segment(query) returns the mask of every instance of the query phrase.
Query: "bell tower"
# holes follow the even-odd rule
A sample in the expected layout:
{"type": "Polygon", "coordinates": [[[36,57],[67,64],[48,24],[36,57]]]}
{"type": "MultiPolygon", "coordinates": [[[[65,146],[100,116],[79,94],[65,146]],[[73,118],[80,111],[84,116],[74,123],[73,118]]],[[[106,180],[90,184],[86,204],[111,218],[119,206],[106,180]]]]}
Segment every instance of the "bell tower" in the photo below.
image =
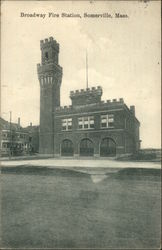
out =
{"type": "Polygon", "coordinates": [[[44,154],[50,154],[54,153],[54,109],[60,105],[60,89],[62,78],[62,69],[59,65],[58,59],[59,51],[59,44],[51,37],[48,39],[42,40],[40,41],[41,57],[41,64],[37,64],[37,69],[38,77],[40,85],[40,120],[39,143],[39,153],[44,154]]]}

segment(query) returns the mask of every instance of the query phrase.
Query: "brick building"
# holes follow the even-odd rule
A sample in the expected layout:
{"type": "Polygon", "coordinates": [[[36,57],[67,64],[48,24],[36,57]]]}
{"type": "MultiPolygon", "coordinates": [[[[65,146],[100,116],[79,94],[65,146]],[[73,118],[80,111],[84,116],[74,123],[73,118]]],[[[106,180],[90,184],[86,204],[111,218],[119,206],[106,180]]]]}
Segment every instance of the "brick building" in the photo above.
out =
{"type": "Polygon", "coordinates": [[[62,78],[62,69],[59,65],[58,59],[59,51],[59,44],[51,37],[47,39],[40,41],[41,53],[41,64],[37,65],[38,76],[40,84],[40,123],[39,146],[39,152],[45,154],[52,154],[55,156],[94,156],[98,157],[100,156],[113,157],[117,155],[127,154],[131,154],[139,150],[140,146],[139,133],[139,128],[140,124],[135,115],[135,107],[133,106],[127,107],[122,98],[104,101],[101,100],[102,92],[102,88],[101,86],[78,90],[70,92],[70,97],[72,102],[71,106],[60,107],[60,89],[62,78]]]}
{"type": "Polygon", "coordinates": [[[30,123],[30,125],[25,128],[25,131],[28,132],[29,143],[30,147],[30,153],[38,153],[39,151],[39,126],[34,125],[33,127],[32,123],[30,123]]]}

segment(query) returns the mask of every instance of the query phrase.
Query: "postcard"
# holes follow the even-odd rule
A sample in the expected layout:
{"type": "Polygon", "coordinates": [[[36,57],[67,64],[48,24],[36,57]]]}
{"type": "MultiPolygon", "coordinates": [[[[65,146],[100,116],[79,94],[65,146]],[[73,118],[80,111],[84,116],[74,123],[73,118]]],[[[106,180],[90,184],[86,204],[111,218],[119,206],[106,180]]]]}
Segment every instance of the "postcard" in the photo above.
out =
{"type": "Polygon", "coordinates": [[[0,119],[1,187],[1,249],[136,249],[160,249],[161,225],[161,191],[160,187],[161,133],[160,101],[161,97],[161,23],[160,17],[161,1],[31,1],[1,1],[1,115],[0,119]]]}

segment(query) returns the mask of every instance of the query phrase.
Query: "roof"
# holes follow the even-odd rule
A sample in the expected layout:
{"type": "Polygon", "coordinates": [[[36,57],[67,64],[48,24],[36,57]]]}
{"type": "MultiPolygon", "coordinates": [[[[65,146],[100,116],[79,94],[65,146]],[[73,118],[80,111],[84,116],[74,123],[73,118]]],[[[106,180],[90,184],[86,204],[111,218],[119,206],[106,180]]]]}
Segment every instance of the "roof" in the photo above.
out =
{"type": "Polygon", "coordinates": [[[135,121],[139,123],[140,125],[140,123],[137,118],[133,115],[131,111],[128,107],[124,102],[123,98],[119,98],[118,100],[116,99],[104,101],[101,101],[97,103],[88,104],[77,106],[71,105],[69,106],[57,107],[54,112],[56,116],[56,117],[63,116],[75,115],[79,114],[80,115],[86,112],[87,113],[91,112],[94,113],[102,112],[107,111],[114,112],[122,110],[124,110],[132,117],[134,117],[135,121]]]}
{"type": "Polygon", "coordinates": [[[25,132],[24,128],[20,126],[20,125],[16,123],[12,123],[11,121],[11,123],[5,120],[1,117],[0,118],[0,129],[3,130],[8,130],[12,129],[12,130],[25,132]]]}
{"type": "Polygon", "coordinates": [[[25,131],[31,133],[35,132],[39,132],[39,125],[33,125],[35,126],[31,125],[33,126],[28,126],[24,128],[25,131]]]}
{"type": "Polygon", "coordinates": [[[57,107],[55,110],[55,114],[58,115],[64,114],[79,113],[90,111],[102,111],[110,109],[110,110],[113,109],[113,110],[121,108],[124,104],[124,101],[121,97],[119,100],[115,99],[112,100],[102,101],[96,103],[86,104],[78,106],[79,105],[75,106],[73,105],[69,106],[57,107]]]}

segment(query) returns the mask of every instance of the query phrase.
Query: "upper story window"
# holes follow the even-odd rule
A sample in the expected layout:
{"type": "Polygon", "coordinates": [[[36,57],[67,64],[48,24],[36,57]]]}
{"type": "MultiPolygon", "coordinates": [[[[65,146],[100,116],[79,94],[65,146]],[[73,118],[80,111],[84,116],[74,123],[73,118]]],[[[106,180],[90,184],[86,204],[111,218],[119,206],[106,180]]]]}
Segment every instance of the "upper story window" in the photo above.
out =
{"type": "Polygon", "coordinates": [[[5,139],[10,138],[11,134],[11,130],[10,132],[2,132],[3,139],[5,139]]]}
{"type": "Polygon", "coordinates": [[[5,148],[7,148],[7,143],[2,143],[2,147],[5,148]]]}
{"type": "Polygon", "coordinates": [[[25,136],[22,134],[20,134],[19,137],[22,138],[25,136]]]}
{"type": "Polygon", "coordinates": [[[71,130],[72,130],[72,118],[68,118],[66,119],[62,119],[62,130],[66,131],[71,130]]]}
{"type": "Polygon", "coordinates": [[[101,115],[101,128],[110,128],[114,127],[114,115],[112,114],[107,114],[105,115],[101,115]]]}
{"type": "Polygon", "coordinates": [[[8,134],[7,133],[3,133],[3,138],[7,138],[8,136],[8,134]]]}
{"type": "Polygon", "coordinates": [[[16,136],[17,138],[21,138],[21,134],[17,134],[16,136]]]}
{"type": "Polygon", "coordinates": [[[78,125],[79,129],[90,129],[94,128],[94,117],[93,116],[89,116],[87,117],[82,117],[78,118],[78,125]]]}
{"type": "Polygon", "coordinates": [[[45,59],[48,60],[49,56],[48,57],[48,52],[45,52],[45,59]]]}

